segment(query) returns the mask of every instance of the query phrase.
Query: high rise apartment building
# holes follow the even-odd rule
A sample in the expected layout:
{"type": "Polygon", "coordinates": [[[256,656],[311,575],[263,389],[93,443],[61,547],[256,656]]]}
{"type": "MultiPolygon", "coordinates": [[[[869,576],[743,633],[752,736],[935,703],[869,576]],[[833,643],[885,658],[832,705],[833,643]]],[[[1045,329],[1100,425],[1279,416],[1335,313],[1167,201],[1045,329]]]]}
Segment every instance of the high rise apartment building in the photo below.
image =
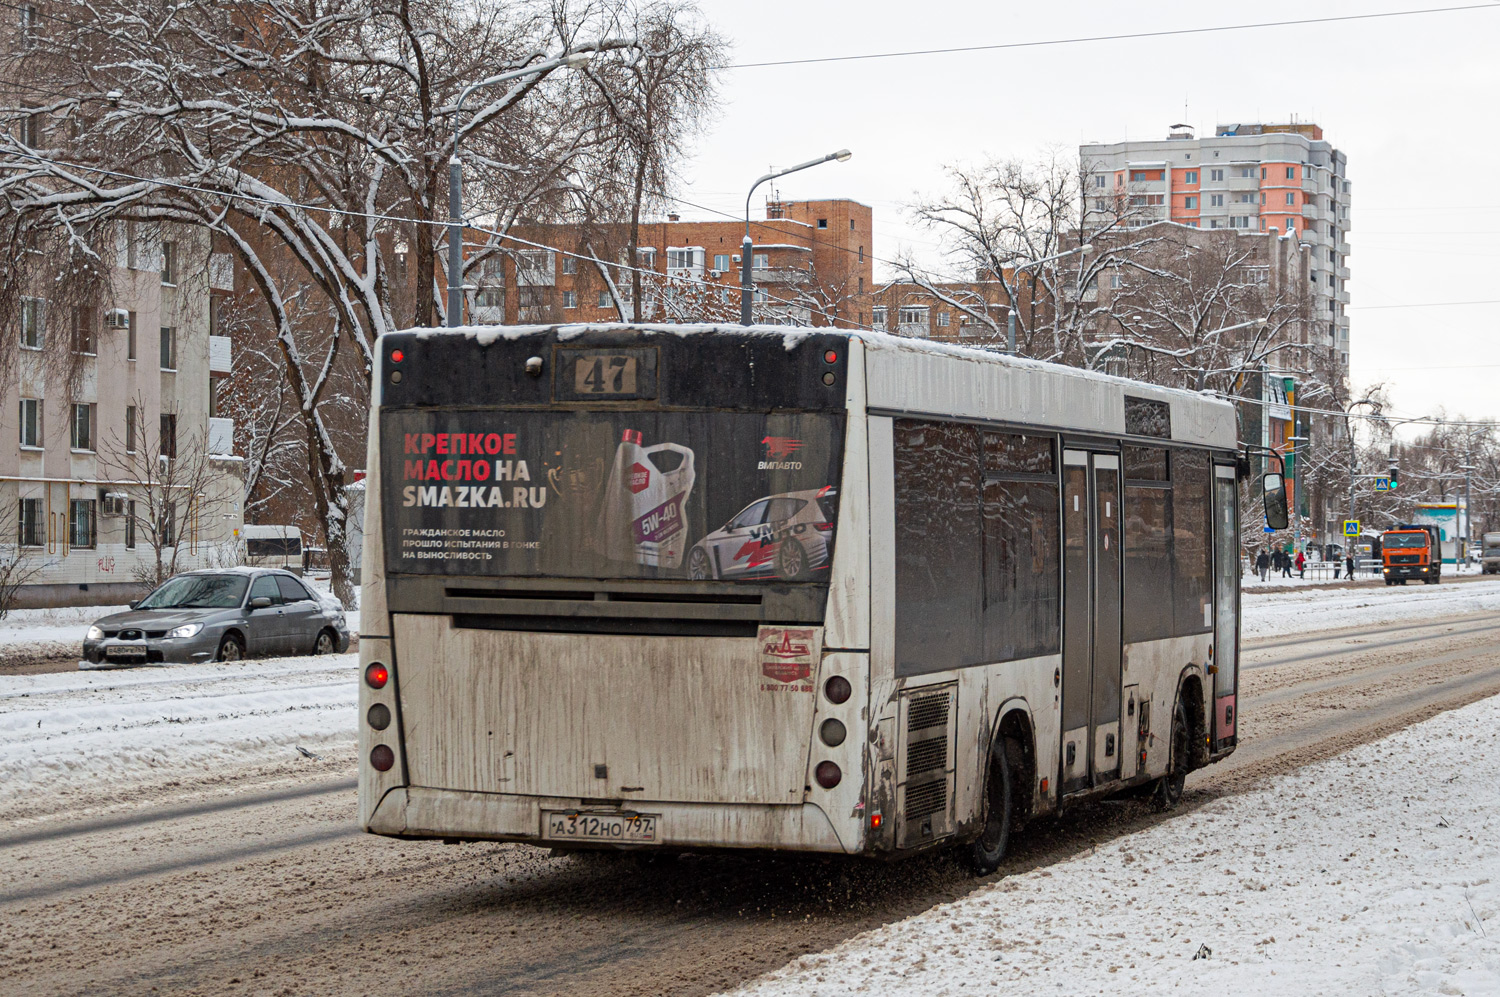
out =
{"type": "Polygon", "coordinates": [[[1322,128],[1313,123],[1219,125],[1212,137],[1197,138],[1186,126],[1175,126],[1166,139],[1084,144],[1079,148],[1085,174],[1083,194],[1086,224],[1097,225],[1124,215],[1126,226],[1137,227],[1168,221],[1195,228],[1274,232],[1296,238],[1307,257],[1311,310],[1308,323],[1311,344],[1333,350],[1347,370],[1350,341],[1347,292],[1351,193],[1346,156],[1324,139],[1322,128]]]}
{"type": "Polygon", "coordinates": [[[39,250],[33,263],[39,278],[27,280],[0,361],[0,561],[19,606],[114,604],[138,598],[160,559],[178,570],[235,562],[243,513],[239,458],[233,455],[233,422],[216,416],[217,380],[230,370],[230,340],[214,334],[214,292],[232,288],[233,268],[230,256],[212,253],[208,236],[197,228],[119,222],[113,256],[100,282],[71,300],[60,300],[44,277],[50,267],[39,250]]]}

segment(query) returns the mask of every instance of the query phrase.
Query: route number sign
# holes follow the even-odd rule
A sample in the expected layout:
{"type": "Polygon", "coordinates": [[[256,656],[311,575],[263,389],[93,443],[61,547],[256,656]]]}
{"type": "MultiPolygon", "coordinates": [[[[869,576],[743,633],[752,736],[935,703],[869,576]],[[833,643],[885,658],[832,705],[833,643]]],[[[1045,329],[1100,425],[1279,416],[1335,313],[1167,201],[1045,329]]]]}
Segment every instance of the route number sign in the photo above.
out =
{"type": "Polygon", "coordinates": [[[1343,523],[1343,535],[1350,537],[1356,537],[1360,535],[1360,524],[1358,520],[1345,520],[1343,523]]]}

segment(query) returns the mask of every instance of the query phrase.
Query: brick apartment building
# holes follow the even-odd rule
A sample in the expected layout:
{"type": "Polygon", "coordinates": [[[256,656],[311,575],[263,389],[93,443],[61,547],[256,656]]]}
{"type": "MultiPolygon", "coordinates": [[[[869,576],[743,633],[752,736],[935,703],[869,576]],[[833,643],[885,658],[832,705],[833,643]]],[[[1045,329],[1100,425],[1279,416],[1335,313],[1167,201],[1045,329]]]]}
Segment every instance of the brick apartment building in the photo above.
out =
{"type": "Polygon", "coordinates": [[[0,520],[0,556],[24,581],[16,594],[17,606],[119,604],[142,594],[140,575],[152,565],[158,547],[176,550],[179,570],[234,560],[242,512],[239,458],[233,456],[233,423],[213,417],[217,382],[230,368],[230,340],[213,334],[212,293],[233,281],[232,260],[211,253],[208,235],[193,228],[117,223],[116,252],[98,301],[84,305],[48,300],[46,281],[32,281],[21,302],[6,350],[12,357],[0,386],[0,520]],[[173,463],[204,460],[211,470],[198,493],[167,492],[173,463]],[[147,507],[173,510],[149,525],[147,507]]]}
{"type": "Polygon", "coordinates": [[[1212,137],[1196,138],[1188,126],[1175,126],[1167,138],[1081,145],[1079,155],[1085,167],[1085,220],[1113,218],[1123,204],[1131,210],[1133,226],[1169,220],[1188,227],[1288,234],[1308,247],[1314,345],[1334,350],[1347,370],[1350,341],[1347,292],[1351,193],[1346,155],[1324,139],[1323,129],[1312,122],[1220,124],[1212,137]]]}
{"type": "MultiPolygon", "coordinates": [[[[872,212],[868,206],[846,199],[802,201],[768,200],[765,219],[751,222],[756,321],[813,326],[864,327],[870,324],[873,291],[872,212]]],[[[475,324],[618,321],[630,317],[631,274],[625,262],[628,231],[621,225],[586,228],[575,224],[516,225],[498,248],[469,271],[469,313],[475,324]]],[[[742,221],[685,221],[672,214],[665,220],[640,224],[637,266],[644,271],[642,321],[739,321],[742,221]]]]}

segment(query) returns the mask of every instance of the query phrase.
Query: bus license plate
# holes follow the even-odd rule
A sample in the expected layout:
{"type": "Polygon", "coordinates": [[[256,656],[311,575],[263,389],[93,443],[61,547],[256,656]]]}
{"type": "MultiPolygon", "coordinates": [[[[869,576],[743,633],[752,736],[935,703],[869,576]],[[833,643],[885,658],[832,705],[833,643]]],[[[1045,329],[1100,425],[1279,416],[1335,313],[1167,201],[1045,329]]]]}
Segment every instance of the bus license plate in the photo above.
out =
{"type": "Polygon", "coordinates": [[[543,811],[543,838],[553,840],[568,840],[637,843],[653,843],[657,841],[657,824],[659,815],[543,811]]]}

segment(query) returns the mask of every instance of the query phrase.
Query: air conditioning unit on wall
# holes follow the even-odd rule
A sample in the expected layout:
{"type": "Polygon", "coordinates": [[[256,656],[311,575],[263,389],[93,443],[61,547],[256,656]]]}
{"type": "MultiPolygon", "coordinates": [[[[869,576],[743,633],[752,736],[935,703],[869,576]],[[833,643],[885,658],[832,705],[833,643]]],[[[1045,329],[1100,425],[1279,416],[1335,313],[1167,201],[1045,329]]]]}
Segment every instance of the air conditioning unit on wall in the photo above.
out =
{"type": "Polygon", "coordinates": [[[119,517],[126,514],[127,496],[121,493],[106,493],[101,504],[101,514],[105,517],[119,517]]]}
{"type": "Polygon", "coordinates": [[[121,330],[129,328],[129,314],[127,310],[118,308],[105,311],[104,322],[105,328],[121,330]]]}

